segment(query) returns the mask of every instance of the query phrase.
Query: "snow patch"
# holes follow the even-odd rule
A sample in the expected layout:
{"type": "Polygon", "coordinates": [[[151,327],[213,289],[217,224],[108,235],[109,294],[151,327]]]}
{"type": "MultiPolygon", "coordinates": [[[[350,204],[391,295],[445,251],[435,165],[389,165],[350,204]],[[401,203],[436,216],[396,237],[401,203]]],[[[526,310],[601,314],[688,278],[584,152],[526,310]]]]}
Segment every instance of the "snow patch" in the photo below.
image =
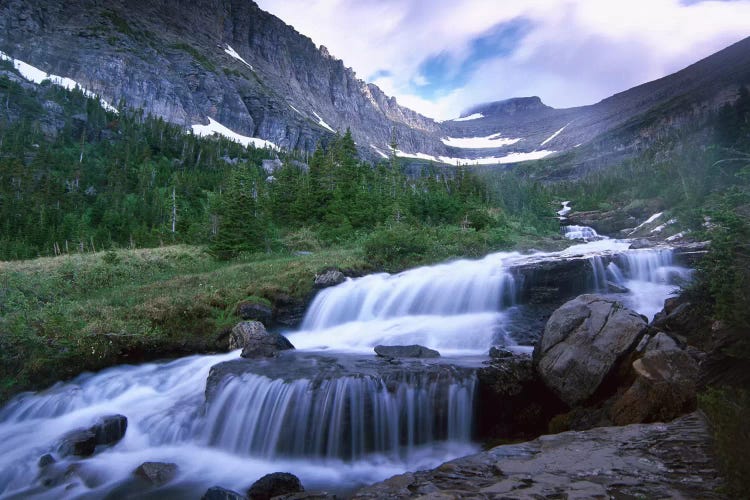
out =
{"type": "Polygon", "coordinates": [[[640,224],[629,232],[628,235],[634,234],[637,231],[643,227],[653,222],[659,218],[663,213],[664,212],[661,212],[654,214],[647,219],[647,220],[640,224]]]}
{"type": "Polygon", "coordinates": [[[449,121],[453,121],[460,122],[463,121],[467,121],[484,118],[484,115],[480,113],[475,113],[462,118],[456,118],[449,121]]]}
{"type": "Polygon", "coordinates": [[[687,231],[683,231],[675,234],[666,238],[665,239],[666,242],[672,242],[683,238],[689,231],[688,229],[687,231]]]}
{"type": "Polygon", "coordinates": [[[451,147],[471,149],[492,148],[497,148],[514,144],[520,141],[520,138],[503,138],[501,132],[484,137],[473,137],[455,138],[449,137],[440,139],[444,144],[451,147]]]}
{"type": "Polygon", "coordinates": [[[251,145],[257,148],[270,148],[276,150],[280,149],[277,145],[269,141],[258,138],[244,136],[237,133],[219,123],[211,118],[208,118],[210,124],[206,125],[196,124],[191,127],[194,134],[203,137],[217,134],[239,143],[246,147],[251,145]]]}
{"type": "Polygon", "coordinates": [[[318,124],[325,128],[334,133],[336,133],[336,130],[335,130],[329,125],[315,112],[313,112],[313,113],[318,120],[318,124]]]}
{"type": "Polygon", "coordinates": [[[49,81],[53,84],[71,90],[78,89],[87,97],[97,99],[105,110],[116,113],[118,112],[116,108],[93,92],[87,89],[74,80],[69,78],[47,73],[25,62],[15,59],[0,51],[0,60],[10,61],[22,77],[36,84],[40,84],[45,81],[49,81]]]}
{"type": "Polygon", "coordinates": [[[252,65],[251,65],[246,61],[229,45],[228,44],[224,50],[227,54],[243,63],[253,71],[254,71],[254,69],[252,65]]]}
{"type": "Polygon", "coordinates": [[[561,128],[541,143],[540,145],[543,146],[552,140],[556,137],[566,128],[568,124],[566,124],[561,128]]]}
{"type": "Polygon", "coordinates": [[[419,159],[455,165],[487,165],[513,163],[539,159],[543,158],[556,152],[544,150],[540,151],[534,151],[527,153],[510,153],[501,157],[488,157],[472,159],[468,158],[455,158],[444,156],[437,157],[423,153],[406,153],[396,149],[396,155],[400,157],[419,159]]]}
{"type": "Polygon", "coordinates": [[[369,146],[375,150],[378,155],[385,159],[388,159],[389,157],[388,155],[384,153],[381,149],[376,146],[372,144],[369,146]]]}
{"type": "Polygon", "coordinates": [[[295,107],[293,105],[289,104],[289,105],[291,109],[299,114],[304,116],[304,114],[295,107]]]}
{"type": "Polygon", "coordinates": [[[670,219],[665,223],[656,227],[650,231],[652,232],[650,233],[659,233],[667,226],[673,224],[678,220],[675,219],[670,219]]]}

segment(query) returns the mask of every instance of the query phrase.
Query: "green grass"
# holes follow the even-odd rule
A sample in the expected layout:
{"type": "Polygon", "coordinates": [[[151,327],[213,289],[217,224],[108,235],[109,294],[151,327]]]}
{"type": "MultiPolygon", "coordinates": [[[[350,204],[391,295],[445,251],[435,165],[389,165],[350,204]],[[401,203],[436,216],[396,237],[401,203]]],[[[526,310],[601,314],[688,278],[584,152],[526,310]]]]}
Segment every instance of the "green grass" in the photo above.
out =
{"type": "Polygon", "coordinates": [[[230,262],[217,262],[198,246],[173,246],[163,248],[136,250],[121,250],[10,262],[0,262],[0,359],[3,369],[0,373],[0,401],[20,390],[43,387],[59,379],[69,378],[83,371],[100,369],[113,364],[220,350],[222,334],[238,320],[234,315],[236,304],[243,299],[272,303],[280,294],[303,299],[310,293],[315,273],[328,266],[366,268],[360,249],[352,248],[322,250],[303,257],[285,254],[253,255],[230,262]]]}

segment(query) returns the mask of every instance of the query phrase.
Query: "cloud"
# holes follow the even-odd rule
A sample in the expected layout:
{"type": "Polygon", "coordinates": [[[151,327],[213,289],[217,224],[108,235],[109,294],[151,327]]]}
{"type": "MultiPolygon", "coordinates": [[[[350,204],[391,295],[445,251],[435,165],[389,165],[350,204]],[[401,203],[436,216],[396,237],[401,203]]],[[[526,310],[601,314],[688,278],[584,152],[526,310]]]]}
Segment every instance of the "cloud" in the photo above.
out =
{"type": "Polygon", "coordinates": [[[549,105],[565,107],[594,103],[612,94],[674,72],[750,34],[750,0],[719,1],[671,0],[631,0],[624,2],[593,0],[565,0],[553,3],[547,0],[358,0],[259,0],[260,6],[290,24],[354,68],[359,76],[376,84],[402,104],[434,118],[450,118],[474,104],[517,96],[539,95],[549,105]]]}

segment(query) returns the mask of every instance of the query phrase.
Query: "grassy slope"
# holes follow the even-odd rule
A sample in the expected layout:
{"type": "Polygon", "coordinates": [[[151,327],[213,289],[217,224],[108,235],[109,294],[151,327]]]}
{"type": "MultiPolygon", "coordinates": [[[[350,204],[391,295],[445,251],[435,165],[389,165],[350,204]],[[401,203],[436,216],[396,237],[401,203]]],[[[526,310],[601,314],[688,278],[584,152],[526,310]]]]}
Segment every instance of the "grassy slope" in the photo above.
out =
{"type": "Polygon", "coordinates": [[[173,246],[158,249],[124,250],[0,263],[0,401],[20,390],[40,387],[87,370],[94,370],[118,363],[218,350],[222,333],[237,321],[234,312],[237,302],[253,297],[260,297],[272,301],[281,294],[303,299],[310,293],[314,274],[327,266],[358,268],[365,266],[360,249],[340,249],[322,250],[306,256],[275,255],[218,263],[197,246],[173,246]]]}

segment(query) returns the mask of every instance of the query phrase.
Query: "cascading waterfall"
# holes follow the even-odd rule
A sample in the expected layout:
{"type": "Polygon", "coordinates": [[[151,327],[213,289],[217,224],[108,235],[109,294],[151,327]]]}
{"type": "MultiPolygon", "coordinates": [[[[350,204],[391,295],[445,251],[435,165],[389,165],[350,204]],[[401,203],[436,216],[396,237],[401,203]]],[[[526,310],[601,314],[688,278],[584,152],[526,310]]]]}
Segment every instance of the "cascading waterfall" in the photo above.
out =
{"type": "Polygon", "coordinates": [[[591,241],[604,238],[597,233],[593,228],[587,226],[571,225],[561,226],[561,231],[566,239],[577,240],[591,241]]]}
{"type": "Polygon", "coordinates": [[[497,253],[478,260],[461,260],[445,264],[414,269],[393,275],[383,273],[365,276],[322,291],[316,296],[306,315],[300,332],[291,334],[288,338],[299,348],[370,352],[375,345],[422,344],[445,353],[459,354],[484,352],[494,343],[513,343],[503,334],[501,310],[518,302],[516,282],[503,262],[518,257],[516,253],[497,253]],[[455,335],[463,330],[467,335],[455,335]]]}
{"type": "Polygon", "coordinates": [[[345,377],[317,382],[302,379],[291,382],[270,379],[259,375],[249,374],[227,380],[208,409],[203,434],[209,444],[236,453],[273,458],[281,456],[339,458],[351,460],[360,459],[370,453],[390,456],[395,459],[409,457],[418,446],[441,440],[468,443],[471,438],[473,400],[475,384],[475,377],[452,378],[433,378],[426,374],[412,374],[387,381],[377,377],[345,377]]]}
{"type": "MultiPolygon", "coordinates": [[[[471,442],[476,377],[463,372],[429,372],[427,363],[409,371],[397,363],[388,375],[363,371],[328,377],[317,376],[317,368],[305,376],[270,376],[262,371],[222,377],[207,403],[205,390],[211,366],[238,358],[238,352],[219,355],[190,357],[166,363],[116,367],[81,377],[37,394],[20,395],[0,410],[0,495],[37,496],[55,498],[85,495],[98,498],[111,494],[144,461],[176,462],[180,469],[175,482],[200,493],[213,484],[241,490],[260,475],[281,470],[294,472],[309,489],[351,488],[409,470],[433,467],[449,459],[477,450],[471,442]],[[84,461],[56,457],[62,470],[74,463],[84,479],[43,488],[36,461],[45,453],[54,452],[61,434],[90,425],[96,418],[116,413],[127,415],[129,424],[124,440],[84,461]]],[[[512,267],[559,259],[587,259],[591,267],[591,289],[607,293],[611,282],[630,291],[615,296],[640,312],[651,317],[690,270],[674,265],[671,249],[628,250],[628,241],[601,239],[556,252],[531,254],[497,253],[475,261],[462,260],[391,275],[379,274],[352,280],[320,292],[309,309],[301,330],[287,335],[300,352],[277,361],[292,374],[296,357],[307,351],[353,352],[353,360],[373,359],[372,346],[419,343],[439,350],[447,363],[472,363],[494,343],[514,344],[502,325],[508,309],[519,305],[521,283],[513,280],[512,267]]],[[[331,353],[306,354],[331,358],[331,353]]]]}

